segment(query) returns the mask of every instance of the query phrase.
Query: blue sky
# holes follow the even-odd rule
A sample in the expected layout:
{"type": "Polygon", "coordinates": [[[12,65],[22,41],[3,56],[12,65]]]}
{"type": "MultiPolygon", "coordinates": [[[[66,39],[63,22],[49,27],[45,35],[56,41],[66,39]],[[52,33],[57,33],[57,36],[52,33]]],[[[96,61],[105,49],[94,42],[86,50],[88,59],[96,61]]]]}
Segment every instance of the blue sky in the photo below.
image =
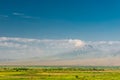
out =
{"type": "Polygon", "coordinates": [[[120,22],[120,1],[118,0],[99,0],[101,1],[95,0],[43,0],[17,0],[0,0],[0,36],[3,37],[17,37],[28,38],[47,39],[66,39],[70,38],[75,39],[80,39],[88,41],[89,40],[120,40],[119,36],[120,32],[120,22]]]}

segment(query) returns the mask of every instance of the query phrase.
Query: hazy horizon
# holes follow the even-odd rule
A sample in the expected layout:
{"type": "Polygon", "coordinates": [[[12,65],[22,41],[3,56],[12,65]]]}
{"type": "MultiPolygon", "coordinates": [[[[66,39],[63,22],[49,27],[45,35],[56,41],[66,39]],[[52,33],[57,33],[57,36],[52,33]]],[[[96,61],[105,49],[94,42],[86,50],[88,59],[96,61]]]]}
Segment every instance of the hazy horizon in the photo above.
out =
{"type": "Polygon", "coordinates": [[[120,65],[119,63],[120,59],[119,60],[120,54],[119,55],[120,50],[120,41],[83,41],[79,39],[63,39],[59,40],[51,39],[38,39],[20,38],[2,37],[0,37],[0,64],[19,64],[17,65],[21,64],[40,65],[101,65],[116,66],[120,65]]]}

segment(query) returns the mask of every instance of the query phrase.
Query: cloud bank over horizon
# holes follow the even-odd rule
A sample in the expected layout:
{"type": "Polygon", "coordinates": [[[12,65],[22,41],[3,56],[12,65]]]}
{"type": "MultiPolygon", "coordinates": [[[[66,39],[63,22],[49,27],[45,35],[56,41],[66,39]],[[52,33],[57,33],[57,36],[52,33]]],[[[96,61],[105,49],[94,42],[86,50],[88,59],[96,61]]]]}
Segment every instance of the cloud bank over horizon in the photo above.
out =
{"type": "Polygon", "coordinates": [[[68,39],[62,40],[50,40],[46,39],[42,40],[36,39],[18,38],[1,37],[0,37],[0,48],[1,58],[14,58],[18,59],[35,57],[40,57],[49,56],[65,52],[69,52],[69,51],[74,49],[77,48],[84,46],[84,42],[80,41],[82,40],[76,40],[78,39],[74,40],[71,39],[69,40],[70,39],[66,40],[68,39]]]}
{"type": "Polygon", "coordinates": [[[120,65],[120,64],[118,64],[120,60],[119,58],[120,56],[120,41],[84,41],[77,39],[63,39],[59,40],[47,39],[36,39],[20,38],[4,37],[0,37],[0,63],[3,63],[7,62],[13,64],[10,62],[18,62],[16,61],[23,63],[27,61],[29,62],[33,62],[33,64],[44,64],[49,65],[49,64],[53,65],[57,63],[59,63],[62,65],[88,65],[89,62],[89,65],[120,65]]]}

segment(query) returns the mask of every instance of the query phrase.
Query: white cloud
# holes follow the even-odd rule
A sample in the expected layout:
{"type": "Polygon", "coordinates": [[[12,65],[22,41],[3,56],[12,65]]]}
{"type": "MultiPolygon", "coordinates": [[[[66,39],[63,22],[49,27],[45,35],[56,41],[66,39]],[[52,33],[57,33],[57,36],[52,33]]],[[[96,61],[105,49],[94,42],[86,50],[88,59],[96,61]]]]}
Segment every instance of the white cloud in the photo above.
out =
{"type": "MultiPolygon", "coordinates": [[[[72,59],[77,60],[81,60],[85,61],[89,60],[93,61],[97,59],[98,59],[103,62],[105,58],[112,59],[119,58],[120,56],[120,41],[84,41],[77,39],[63,39],[59,40],[49,39],[36,39],[20,38],[4,37],[0,37],[0,59],[11,59],[30,60],[57,60],[55,59],[64,60],[69,60],[71,61],[72,59]]],[[[105,61],[107,62],[106,59],[105,61]]],[[[99,63],[101,63],[100,61],[99,63]]]]}
{"type": "Polygon", "coordinates": [[[13,41],[22,42],[26,42],[24,43],[29,42],[38,42],[41,41],[37,39],[33,39],[21,38],[16,38],[4,37],[0,37],[0,41],[13,41]]]}
{"type": "Polygon", "coordinates": [[[75,40],[70,39],[69,42],[72,43],[77,47],[81,47],[85,45],[86,44],[82,41],[77,39],[75,40]]]}
{"type": "MultiPolygon", "coordinates": [[[[5,52],[3,53],[6,53],[12,57],[12,55],[16,56],[22,54],[23,52],[24,54],[24,58],[25,56],[30,58],[31,56],[31,58],[37,56],[35,57],[40,57],[49,56],[56,55],[60,53],[68,52],[76,48],[77,47],[83,46],[82,41],[80,40],[72,40],[71,43],[69,39],[58,40],[54,40],[50,39],[52,40],[46,39],[41,40],[39,39],[35,39],[19,38],[4,37],[0,37],[0,46],[2,49],[0,49],[0,51],[3,51],[2,48],[3,50],[3,47],[5,52]],[[14,49],[14,54],[11,52],[9,51],[13,51],[14,49]],[[21,52],[22,50],[22,53],[21,52]]],[[[1,53],[0,53],[1,55],[3,54],[1,53]]],[[[23,57],[22,55],[21,58],[23,57]]],[[[14,56],[13,58],[15,58],[14,56]]]]}
{"type": "Polygon", "coordinates": [[[64,48],[65,47],[74,47],[72,48],[77,47],[81,47],[85,45],[86,44],[82,41],[77,39],[65,39],[59,40],[45,39],[40,39],[42,40],[38,39],[34,39],[20,38],[16,38],[4,37],[0,37],[0,42],[11,42],[9,41],[14,42],[28,44],[32,44],[30,43],[37,44],[35,43],[39,44],[43,44],[47,46],[56,47],[64,48]]]}

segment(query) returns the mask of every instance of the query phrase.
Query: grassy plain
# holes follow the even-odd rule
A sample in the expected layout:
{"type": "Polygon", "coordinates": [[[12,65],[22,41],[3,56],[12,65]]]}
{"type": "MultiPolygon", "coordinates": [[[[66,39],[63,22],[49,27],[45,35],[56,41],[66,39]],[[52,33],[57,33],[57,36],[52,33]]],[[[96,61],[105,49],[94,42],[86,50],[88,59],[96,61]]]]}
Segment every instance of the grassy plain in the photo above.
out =
{"type": "Polygon", "coordinates": [[[78,67],[45,67],[33,66],[25,67],[27,66],[22,67],[18,66],[1,66],[0,69],[0,80],[120,80],[120,71],[119,67],[84,67],[86,66],[78,67]]]}

